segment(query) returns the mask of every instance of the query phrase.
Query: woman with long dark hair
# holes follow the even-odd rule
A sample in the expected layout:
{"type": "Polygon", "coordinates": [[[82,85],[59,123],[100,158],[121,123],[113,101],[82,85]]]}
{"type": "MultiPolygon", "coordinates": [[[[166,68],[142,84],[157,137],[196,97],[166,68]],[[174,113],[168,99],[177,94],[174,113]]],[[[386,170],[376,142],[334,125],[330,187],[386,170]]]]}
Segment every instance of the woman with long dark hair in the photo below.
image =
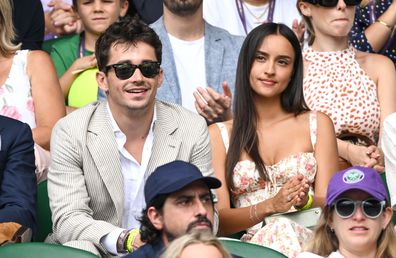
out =
{"type": "Polygon", "coordinates": [[[336,141],[332,122],[327,116],[319,112],[310,112],[304,101],[302,81],[303,71],[302,56],[299,42],[293,31],[283,24],[267,23],[259,26],[250,32],[243,43],[238,62],[234,103],[234,120],[212,125],[209,129],[211,137],[213,161],[216,176],[222,181],[222,186],[218,191],[219,230],[221,235],[229,235],[243,230],[247,231],[242,240],[268,246],[278,250],[290,257],[295,257],[301,250],[301,244],[311,234],[310,230],[288,220],[279,219],[267,224],[262,228],[262,220],[271,215],[296,210],[304,210],[323,205],[326,194],[327,185],[333,173],[337,171],[337,152],[336,141]]]}

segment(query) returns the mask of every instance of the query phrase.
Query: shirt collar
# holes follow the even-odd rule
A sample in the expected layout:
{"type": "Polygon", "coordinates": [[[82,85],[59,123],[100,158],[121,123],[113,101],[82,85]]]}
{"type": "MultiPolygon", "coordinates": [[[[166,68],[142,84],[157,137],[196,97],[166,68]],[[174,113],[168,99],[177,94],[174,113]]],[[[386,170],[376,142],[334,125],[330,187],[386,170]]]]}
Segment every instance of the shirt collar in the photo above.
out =
{"type": "MultiPolygon", "coordinates": [[[[115,134],[122,133],[120,134],[125,135],[121,130],[118,125],[114,118],[108,103],[107,101],[106,105],[106,109],[109,115],[110,121],[111,126],[114,133],[115,134]]],[[[157,110],[156,103],[154,106],[153,118],[151,123],[149,132],[153,132],[155,123],[157,119],[157,110]]]]}

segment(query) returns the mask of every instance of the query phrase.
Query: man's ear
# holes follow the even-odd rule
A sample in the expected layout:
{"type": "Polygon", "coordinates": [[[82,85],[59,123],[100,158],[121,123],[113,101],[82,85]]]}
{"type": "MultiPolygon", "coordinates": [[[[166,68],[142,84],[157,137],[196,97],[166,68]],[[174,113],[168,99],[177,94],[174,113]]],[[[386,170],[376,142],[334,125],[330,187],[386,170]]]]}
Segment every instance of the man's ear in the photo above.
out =
{"type": "Polygon", "coordinates": [[[158,76],[159,76],[158,83],[159,83],[157,87],[157,88],[161,87],[161,86],[163,82],[164,77],[163,70],[164,69],[160,68],[160,72],[158,76]]]}
{"type": "Polygon", "coordinates": [[[161,213],[155,208],[151,206],[151,207],[148,208],[147,213],[147,217],[148,217],[150,221],[156,229],[160,231],[162,230],[164,226],[163,217],[161,213]]]}
{"type": "Polygon", "coordinates": [[[303,15],[303,16],[310,17],[311,15],[311,6],[305,2],[301,1],[298,4],[300,10],[303,15]]]}
{"type": "Polygon", "coordinates": [[[126,14],[128,10],[129,6],[129,0],[120,0],[121,7],[120,11],[120,15],[118,16],[123,17],[126,15],[126,14]]]}
{"type": "Polygon", "coordinates": [[[98,71],[96,74],[96,78],[99,88],[103,90],[104,92],[108,92],[108,85],[105,73],[101,71],[98,71]]]}

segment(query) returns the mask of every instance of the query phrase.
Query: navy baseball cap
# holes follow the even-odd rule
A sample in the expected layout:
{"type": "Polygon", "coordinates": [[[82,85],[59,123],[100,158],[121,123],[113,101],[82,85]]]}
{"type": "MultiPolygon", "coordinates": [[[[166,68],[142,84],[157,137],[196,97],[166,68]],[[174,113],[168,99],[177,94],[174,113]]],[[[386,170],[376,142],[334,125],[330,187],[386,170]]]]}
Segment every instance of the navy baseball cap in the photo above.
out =
{"type": "Polygon", "coordinates": [[[159,195],[164,194],[168,194],[176,192],[180,190],[184,187],[196,181],[202,181],[207,185],[209,189],[215,189],[221,187],[221,181],[214,177],[209,177],[211,176],[204,177],[199,169],[194,165],[190,163],[183,161],[177,160],[158,167],[148,178],[145,184],[144,191],[145,198],[146,204],[149,204],[153,199],[159,195]]]}
{"type": "Polygon", "coordinates": [[[385,187],[381,178],[377,171],[371,168],[358,166],[354,166],[336,173],[334,174],[329,183],[327,193],[326,202],[325,206],[330,206],[340,195],[349,190],[355,189],[363,191],[367,193],[376,199],[380,201],[387,200],[387,193],[385,187]]]}

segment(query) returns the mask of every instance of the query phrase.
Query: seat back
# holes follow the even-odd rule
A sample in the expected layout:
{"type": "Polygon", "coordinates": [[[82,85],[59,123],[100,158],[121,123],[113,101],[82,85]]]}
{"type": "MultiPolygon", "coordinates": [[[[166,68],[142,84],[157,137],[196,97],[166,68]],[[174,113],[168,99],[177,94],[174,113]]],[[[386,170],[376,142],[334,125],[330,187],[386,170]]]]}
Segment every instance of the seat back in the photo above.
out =
{"type": "Polygon", "coordinates": [[[286,258],[286,256],[279,252],[273,249],[263,246],[249,243],[238,240],[227,238],[218,238],[221,242],[229,252],[235,255],[251,258],[263,258],[261,257],[270,258],[286,258]]]}
{"type": "Polygon", "coordinates": [[[35,242],[25,243],[12,244],[0,247],[0,257],[3,258],[51,258],[55,257],[60,258],[66,258],[70,257],[77,258],[99,258],[95,254],[82,250],[66,246],[55,244],[42,243],[35,242]]]}
{"type": "Polygon", "coordinates": [[[37,187],[37,232],[33,239],[34,242],[42,242],[44,241],[48,234],[52,232],[52,226],[51,211],[49,205],[49,200],[47,186],[47,180],[40,182],[37,187]]]}

